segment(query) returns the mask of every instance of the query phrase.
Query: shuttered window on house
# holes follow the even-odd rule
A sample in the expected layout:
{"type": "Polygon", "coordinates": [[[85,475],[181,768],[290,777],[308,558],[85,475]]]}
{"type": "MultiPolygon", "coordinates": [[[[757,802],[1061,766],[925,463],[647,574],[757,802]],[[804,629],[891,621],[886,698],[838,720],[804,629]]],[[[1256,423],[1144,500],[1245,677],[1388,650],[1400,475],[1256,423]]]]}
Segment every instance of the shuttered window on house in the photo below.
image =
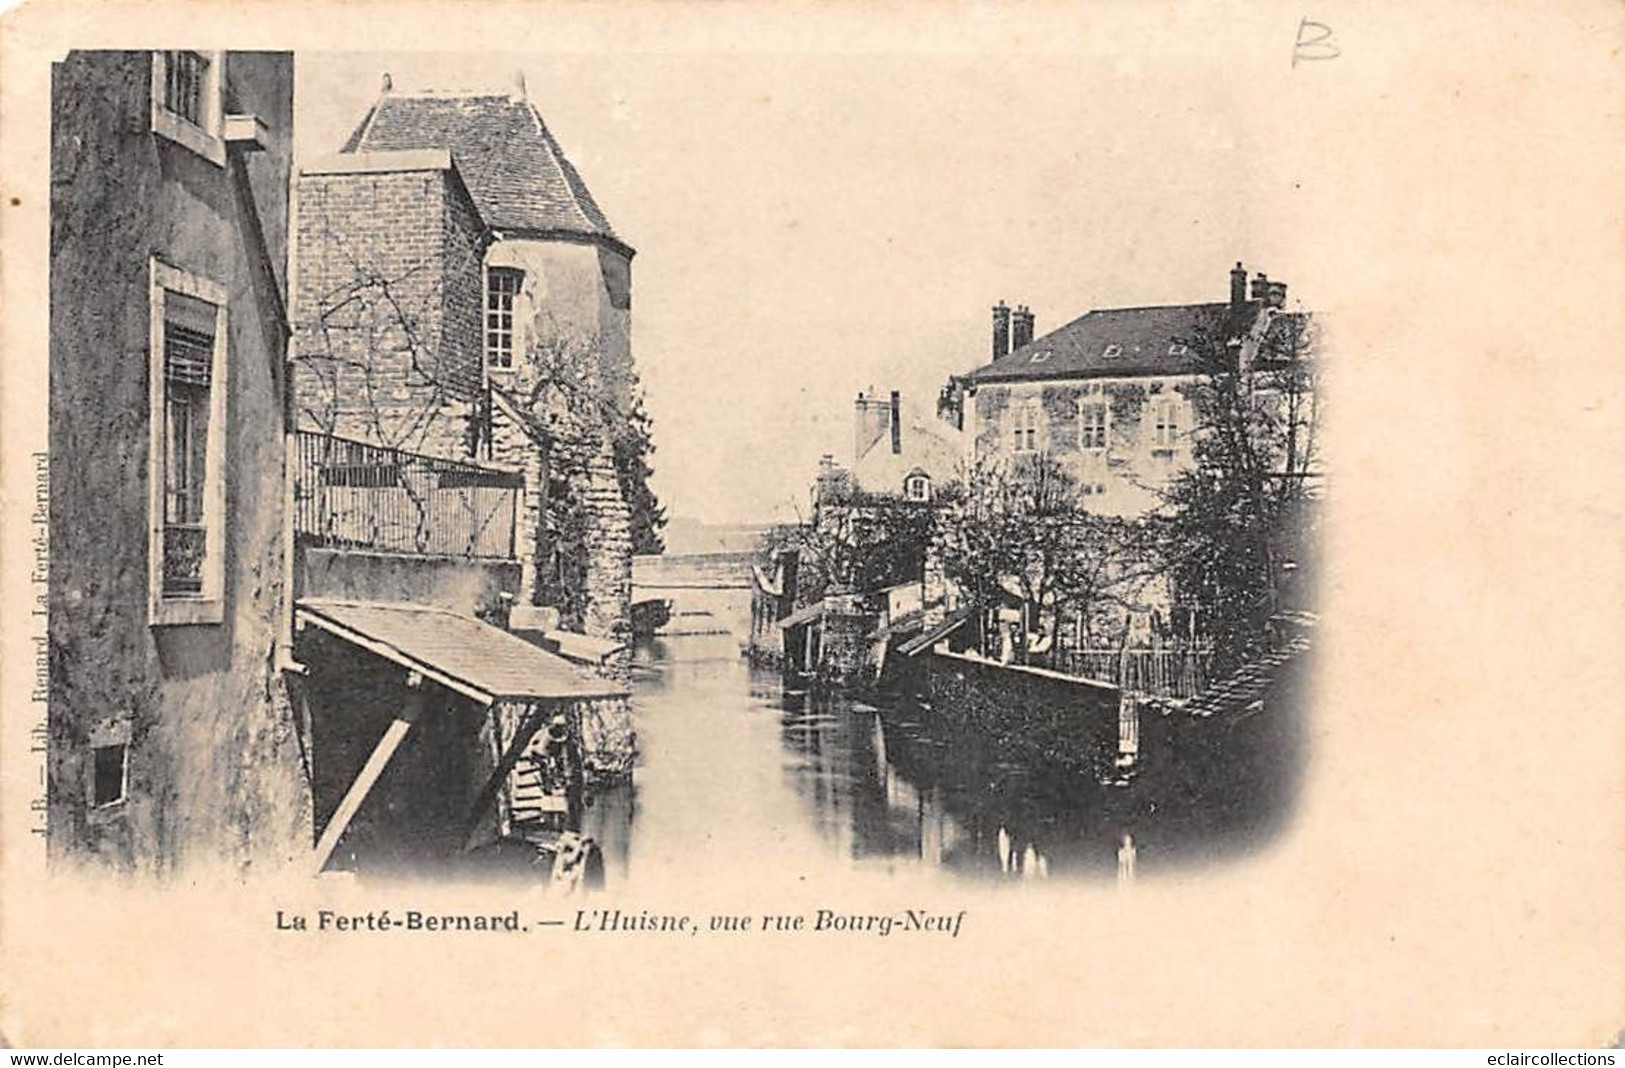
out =
{"type": "Polygon", "coordinates": [[[1079,404],[1079,445],[1081,449],[1094,450],[1106,448],[1108,443],[1108,424],[1107,407],[1104,401],[1084,400],[1079,404]]]}
{"type": "Polygon", "coordinates": [[[1014,431],[1011,449],[1016,452],[1037,452],[1040,446],[1039,438],[1040,406],[1036,400],[1030,400],[1020,404],[1012,413],[1014,431]]]}
{"type": "Polygon", "coordinates": [[[1180,432],[1180,404],[1176,401],[1167,399],[1156,402],[1153,445],[1160,450],[1171,450],[1178,444],[1180,432]]]}
{"type": "Polygon", "coordinates": [[[192,51],[166,51],[165,55],[164,104],[169,111],[200,127],[204,126],[205,96],[210,60],[201,53],[192,51]]]}
{"type": "Polygon", "coordinates": [[[207,538],[204,493],[207,482],[208,446],[217,308],[203,300],[170,291],[164,294],[163,351],[164,385],[164,473],[163,593],[167,596],[201,594],[207,538]]]}

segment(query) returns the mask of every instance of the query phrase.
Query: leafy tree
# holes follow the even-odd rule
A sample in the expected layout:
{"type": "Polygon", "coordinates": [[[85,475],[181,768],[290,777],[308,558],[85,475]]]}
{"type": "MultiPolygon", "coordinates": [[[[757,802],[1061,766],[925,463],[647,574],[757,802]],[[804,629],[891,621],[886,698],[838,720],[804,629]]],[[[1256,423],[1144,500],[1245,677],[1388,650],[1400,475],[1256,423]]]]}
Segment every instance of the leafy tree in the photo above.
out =
{"type": "Polygon", "coordinates": [[[1194,466],[1174,478],[1165,492],[1165,550],[1180,598],[1197,609],[1201,632],[1215,640],[1217,667],[1232,668],[1269,644],[1272,618],[1288,606],[1282,599],[1292,576],[1304,562],[1314,516],[1313,484],[1319,473],[1317,450],[1316,327],[1306,314],[1276,313],[1258,329],[1255,345],[1237,344],[1218,334],[1201,334],[1186,340],[1203,367],[1203,379],[1195,393],[1194,466]]]}
{"type": "Polygon", "coordinates": [[[656,448],[652,436],[652,421],[645,411],[641,390],[633,393],[631,408],[613,440],[615,462],[623,497],[631,508],[631,532],[634,554],[657,554],[665,551],[662,531],[667,521],[667,513],[649,483],[653,470],[649,460],[656,448]]]}
{"type": "Polygon", "coordinates": [[[770,562],[779,551],[794,550],[799,562],[799,602],[805,604],[835,593],[874,593],[886,587],[923,579],[925,555],[931,541],[935,510],[930,504],[895,497],[864,494],[854,491],[837,499],[828,497],[821,501],[808,521],[776,527],[763,538],[763,559],[770,562]]]}

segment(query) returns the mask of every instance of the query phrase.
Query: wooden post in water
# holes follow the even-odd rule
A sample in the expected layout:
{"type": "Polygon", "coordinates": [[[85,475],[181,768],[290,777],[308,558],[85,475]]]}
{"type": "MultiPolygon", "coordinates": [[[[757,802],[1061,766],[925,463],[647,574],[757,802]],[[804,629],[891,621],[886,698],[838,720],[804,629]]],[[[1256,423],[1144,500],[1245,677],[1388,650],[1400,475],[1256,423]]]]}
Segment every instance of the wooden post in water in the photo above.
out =
{"type": "Polygon", "coordinates": [[[1135,873],[1137,850],[1131,835],[1123,834],[1117,854],[1118,868],[1118,884],[1120,889],[1125,889],[1135,880],[1135,873]]]}

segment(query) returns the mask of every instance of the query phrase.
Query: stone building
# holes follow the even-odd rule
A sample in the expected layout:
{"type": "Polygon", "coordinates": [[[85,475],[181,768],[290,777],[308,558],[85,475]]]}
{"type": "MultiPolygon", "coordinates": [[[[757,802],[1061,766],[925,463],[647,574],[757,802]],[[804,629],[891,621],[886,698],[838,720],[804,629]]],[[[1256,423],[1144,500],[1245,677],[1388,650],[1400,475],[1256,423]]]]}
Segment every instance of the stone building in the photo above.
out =
{"type": "Polygon", "coordinates": [[[286,397],[288,189],[292,150],[293,59],[287,52],[73,52],[53,67],[50,308],[50,704],[48,844],[54,862],[91,859],[161,875],[205,863],[274,864],[310,846],[310,789],[278,662],[284,599],[283,405],[286,397]]]}
{"type": "Polygon", "coordinates": [[[615,646],[518,611],[520,498],[538,464],[499,466],[486,457],[520,457],[525,412],[501,416],[486,390],[480,261],[490,237],[446,152],[313,175],[318,220],[388,219],[390,225],[310,235],[312,255],[290,257],[293,58],[285,53],[163,51],[72,53],[53,69],[51,296],[48,846],[54,863],[95,862],[161,876],[222,866],[239,873],[293,862],[315,871],[482,867],[516,853],[526,871],[550,843],[556,858],[579,821],[587,763],[630,748],[615,646]],[[325,314],[290,347],[289,275],[302,276],[325,314]],[[294,363],[298,343],[314,358],[294,363]]]}
{"type": "Polygon", "coordinates": [[[561,604],[565,619],[598,638],[625,643],[629,637],[631,574],[630,512],[617,483],[611,442],[630,414],[635,376],[630,348],[631,247],[618,237],[521,87],[512,95],[409,94],[386,88],[337,155],[304,168],[300,184],[301,419],[321,423],[323,404],[339,408],[338,432],[446,455],[480,455],[506,464],[526,477],[517,541],[524,570],[520,601],[526,605],[561,604]],[[550,486],[577,491],[568,517],[548,495],[550,486]]]}
{"type": "Polygon", "coordinates": [[[883,400],[872,391],[859,393],[854,403],[854,449],[850,471],[853,484],[864,493],[880,496],[894,496],[917,502],[929,502],[937,490],[958,475],[966,450],[962,430],[935,411],[928,412],[905,402],[897,390],[883,400]]]}
{"type": "MultiPolygon", "coordinates": [[[[572,635],[592,640],[592,669],[613,684],[629,676],[632,538],[612,443],[630,413],[635,378],[630,351],[630,247],[617,236],[523,91],[501,96],[395,92],[386,75],[383,91],[338,154],[302,166],[298,189],[298,406],[301,426],[369,446],[408,450],[436,462],[466,463],[508,474],[517,490],[511,517],[467,497],[453,504],[476,518],[467,543],[426,546],[453,556],[506,557],[516,563],[516,579],[445,605],[459,612],[492,615],[554,648],[583,648],[572,635]],[[513,531],[506,546],[485,536],[493,528],[513,531]]],[[[629,774],[634,750],[629,708],[624,698],[602,701],[584,721],[593,773],[629,774]]]]}
{"type": "Polygon", "coordinates": [[[1032,338],[1032,312],[999,305],[993,309],[992,360],[950,385],[952,417],[962,419],[971,455],[978,460],[1006,460],[1043,453],[1059,459],[1076,478],[1090,512],[1135,518],[1160,505],[1159,490],[1192,462],[1192,442],[1197,423],[1193,399],[1206,374],[1198,359],[1199,338],[1236,350],[1243,369],[1251,365],[1269,333],[1303,316],[1285,310],[1287,286],[1259,272],[1250,287],[1240,262],[1231,272],[1228,301],[1093,310],[1043,336],[1032,338]]]}

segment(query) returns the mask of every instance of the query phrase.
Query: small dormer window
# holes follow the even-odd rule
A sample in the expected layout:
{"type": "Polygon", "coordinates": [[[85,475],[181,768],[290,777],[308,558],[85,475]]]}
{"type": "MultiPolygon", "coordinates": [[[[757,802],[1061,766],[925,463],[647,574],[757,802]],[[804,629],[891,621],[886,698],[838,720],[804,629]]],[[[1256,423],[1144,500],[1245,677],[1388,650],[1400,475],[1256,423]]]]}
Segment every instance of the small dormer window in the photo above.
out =
{"type": "Polygon", "coordinates": [[[224,53],[183,50],[160,50],[152,53],[151,100],[151,129],[161,136],[184,147],[220,166],[225,164],[222,94],[224,71],[224,53]]]}
{"type": "Polygon", "coordinates": [[[1106,346],[1102,354],[1104,358],[1111,359],[1121,357],[1123,349],[1120,344],[1113,343],[1106,346]]]}
{"type": "Polygon", "coordinates": [[[909,501],[926,502],[931,499],[931,482],[930,477],[922,473],[916,473],[908,476],[905,481],[905,496],[909,501]]]}
{"type": "Polygon", "coordinates": [[[1051,350],[1044,349],[1034,352],[1030,361],[1033,365],[1047,362],[1050,358],[1052,354],[1051,350]]]}
{"type": "Polygon", "coordinates": [[[1168,355],[1172,357],[1182,357],[1189,354],[1189,349],[1186,343],[1179,341],[1175,341],[1170,344],[1168,351],[1168,355]]]}

